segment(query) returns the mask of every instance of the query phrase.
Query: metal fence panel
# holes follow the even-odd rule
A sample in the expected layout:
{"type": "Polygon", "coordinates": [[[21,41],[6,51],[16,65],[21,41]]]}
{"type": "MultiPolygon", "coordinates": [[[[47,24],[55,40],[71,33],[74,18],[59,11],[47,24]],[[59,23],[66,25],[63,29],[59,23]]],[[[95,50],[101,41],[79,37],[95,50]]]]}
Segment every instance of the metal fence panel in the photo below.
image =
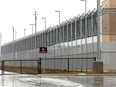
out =
{"type": "Polygon", "coordinates": [[[6,73],[4,71],[12,72],[24,74],[36,74],[41,73],[41,60],[4,60],[0,62],[0,68],[2,72],[4,72],[5,75],[6,73]]]}

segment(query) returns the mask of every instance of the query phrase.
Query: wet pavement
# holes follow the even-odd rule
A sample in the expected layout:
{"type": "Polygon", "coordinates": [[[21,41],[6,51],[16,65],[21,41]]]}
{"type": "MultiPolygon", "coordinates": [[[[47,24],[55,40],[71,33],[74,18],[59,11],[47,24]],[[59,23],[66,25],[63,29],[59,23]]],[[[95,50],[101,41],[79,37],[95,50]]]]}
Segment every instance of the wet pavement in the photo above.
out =
{"type": "Polygon", "coordinates": [[[46,76],[42,75],[43,76],[39,75],[27,75],[14,74],[10,75],[0,75],[0,87],[116,87],[116,76],[50,76],[46,75],[48,76],[44,75],[46,76]]]}

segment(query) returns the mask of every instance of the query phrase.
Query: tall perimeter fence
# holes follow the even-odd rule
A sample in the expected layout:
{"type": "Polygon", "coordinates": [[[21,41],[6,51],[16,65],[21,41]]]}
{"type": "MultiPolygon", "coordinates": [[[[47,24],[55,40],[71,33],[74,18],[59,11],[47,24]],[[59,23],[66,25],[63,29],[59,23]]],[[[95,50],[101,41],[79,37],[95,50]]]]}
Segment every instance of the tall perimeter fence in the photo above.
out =
{"type": "Polygon", "coordinates": [[[93,62],[96,61],[96,58],[94,57],[90,58],[39,58],[39,60],[6,60],[0,61],[0,66],[1,74],[8,74],[4,72],[7,72],[5,71],[18,73],[25,74],[35,74],[50,73],[63,73],[82,71],[92,71],[93,66],[93,62]]]}

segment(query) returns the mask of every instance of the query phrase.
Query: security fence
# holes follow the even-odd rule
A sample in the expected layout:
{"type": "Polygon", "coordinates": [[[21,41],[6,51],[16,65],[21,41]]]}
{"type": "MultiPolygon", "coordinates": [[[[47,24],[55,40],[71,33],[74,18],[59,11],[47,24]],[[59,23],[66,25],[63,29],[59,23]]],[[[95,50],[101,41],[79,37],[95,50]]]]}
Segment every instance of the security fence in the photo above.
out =
{"type": "Polygon", "coordinates": [[[34,74],[49,73],[61,73],[68,72],[66,73],[70,72],[85,71],[91,71],[93,66],[93,61],[96,61],[96,58],[94,57],[90,58],[41,58],[38,60],[4,60],[0,62],[0,68],[2,72],[0,73],[3,74],[7,74],[3,71],[14,72],[24,74],[34,74]]]}
{"type": "MultiPolygon", "coordinates": [[[[65,21],[59,25],[58,25],[54,27],[50,27],[45,31],[39,32],[36,34],[31,35],[24,38],[13,41],[9,43],[5,44],[1,47],[1,54],[5,56],[6,57],[8,53],[13,53],[30,50],[38,49],[40,47],[44,46],[48,47],[56,45],[59,45],[61,49],[62,48],[61,44],[64,43],[66,43],[74,41],[76,42],[75,47],[77,44],[78,43],[78,45],[88,44],[88,40],[87,39],[89,39],[91,36],[92,38],[97,36],[97,16],[96,16],[97,14],[95,8],[94,10],[85,14],[83,14],[79,16],[73,18],[66,21],[65,21]],[[85,41],[81,41],[83,40],[85,39],[87,40],[85,41]],[[80,41],[82,42],[77,42],[79,41],[82,40],[80,41]]],[[[93,40],[92,44],[94,42],[93,40]]],[[[54,50],[56,48],[55,46],[54,50]]],[[[90,39],[89,42],[90,44],[90,39]]]]}
{"type": "MultiPolygon", "coordinates": [[[[48,66],[43,66],[42,67],[50,69],[54,66],[59,69],[60,66],[55,64],[53,66],[48,63],[49,61],[52,65],[52,63],[63,63],[62,66],[65,69],[63,66],[67,66],[67,62],[68,60],[64,58],[72,58],[74,59],[69,59],[69,63],[72,64],[71,62],[75,62],[77,59],[79,63],[82,63],[82,66],[80,69],[78,68],[80,67],[79,65],[77,69],[81,70],[83,69],[86,70],[86,68],[82,67],[88,64],[88,63],[85,62],[86,61],[86,57],[88,58],[93,57],[97,57],[97,14],[95,9],[92,11],[81,15],[65,21],[59,25],[53,26],[55,27],[50,27],[45,31],[41,31],[35,34],[30,35],[24,38],[18,39],[8,43],[4,44],[1,48],[2,61],[3,60],[24,60],[28,59],[29,60],[36,60],[40,58],[40,56],[43,60],[43,58],[47,58],[49,60],[45,60],[45,61],[48,66]],[[44,55],[38,50],[42,47],[47,47],[48,52],[44,55]],[[80,58],[84,58],[85,56],[85,60],[80,58]],[[52,59],[49,58],[54,58],[52,59]],[[73,58],[78,58],[76,59],[73,58]],[[84,61],[84,63],[83,62],[81,61],[84,61]],[[58,58],[60,59],[57,59],[58,58]]],[[[41,64],[44,65],[45,65],[44,62],[41,64]]],[[[75,63],[76,64],[78,65],[79,64],[75,63]]],[[[76,65],[73,66],[76,67],[76,65]]],[[[69,70],[70,72],[70,67],[69,70]]],[[[69,66],[71,66],[70,64],[69,66]]],[[[75,70],[74,68],[73,70],[75,70]]]]}

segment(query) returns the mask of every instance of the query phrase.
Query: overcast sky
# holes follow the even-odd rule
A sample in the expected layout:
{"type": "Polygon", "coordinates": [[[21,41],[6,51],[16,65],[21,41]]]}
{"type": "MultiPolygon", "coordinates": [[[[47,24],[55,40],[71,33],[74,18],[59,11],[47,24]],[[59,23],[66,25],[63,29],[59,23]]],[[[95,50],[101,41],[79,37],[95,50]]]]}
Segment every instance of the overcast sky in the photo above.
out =
{"type": "MultiPolygon", "coordinates": [[[[20,38],[24,37],[24,29],[26,29],[26,36],[31,34],[32,33],[32,29],[30,25],[28,24],[33,24],[34,22],[34,15],[33,15],[36,10],[38,14],[37,19],[37,31],[44,29],[44,20],[40,19],[43,17],[46,17],[47,21],[47,27],[48,27],[59,24],[58,23],[58,13],[55,12],[55,10],[60,10],[61,12],[61,22],[62,22],[68,19],[78,15],[78,14],[82,14],[84,11],[85,6],[84,1],[76,0],[0,0],[0,31],[2,34],[2,44],[6,43],[13,40],[13,31],[12,27],[14,24],[14,27],[17,33],[16,37],[17,39],[20,38]]],[[[97,0],[87,0],[87,10],[91,10],[95,8],[96,8],[96,4],[97,0]]]]}

